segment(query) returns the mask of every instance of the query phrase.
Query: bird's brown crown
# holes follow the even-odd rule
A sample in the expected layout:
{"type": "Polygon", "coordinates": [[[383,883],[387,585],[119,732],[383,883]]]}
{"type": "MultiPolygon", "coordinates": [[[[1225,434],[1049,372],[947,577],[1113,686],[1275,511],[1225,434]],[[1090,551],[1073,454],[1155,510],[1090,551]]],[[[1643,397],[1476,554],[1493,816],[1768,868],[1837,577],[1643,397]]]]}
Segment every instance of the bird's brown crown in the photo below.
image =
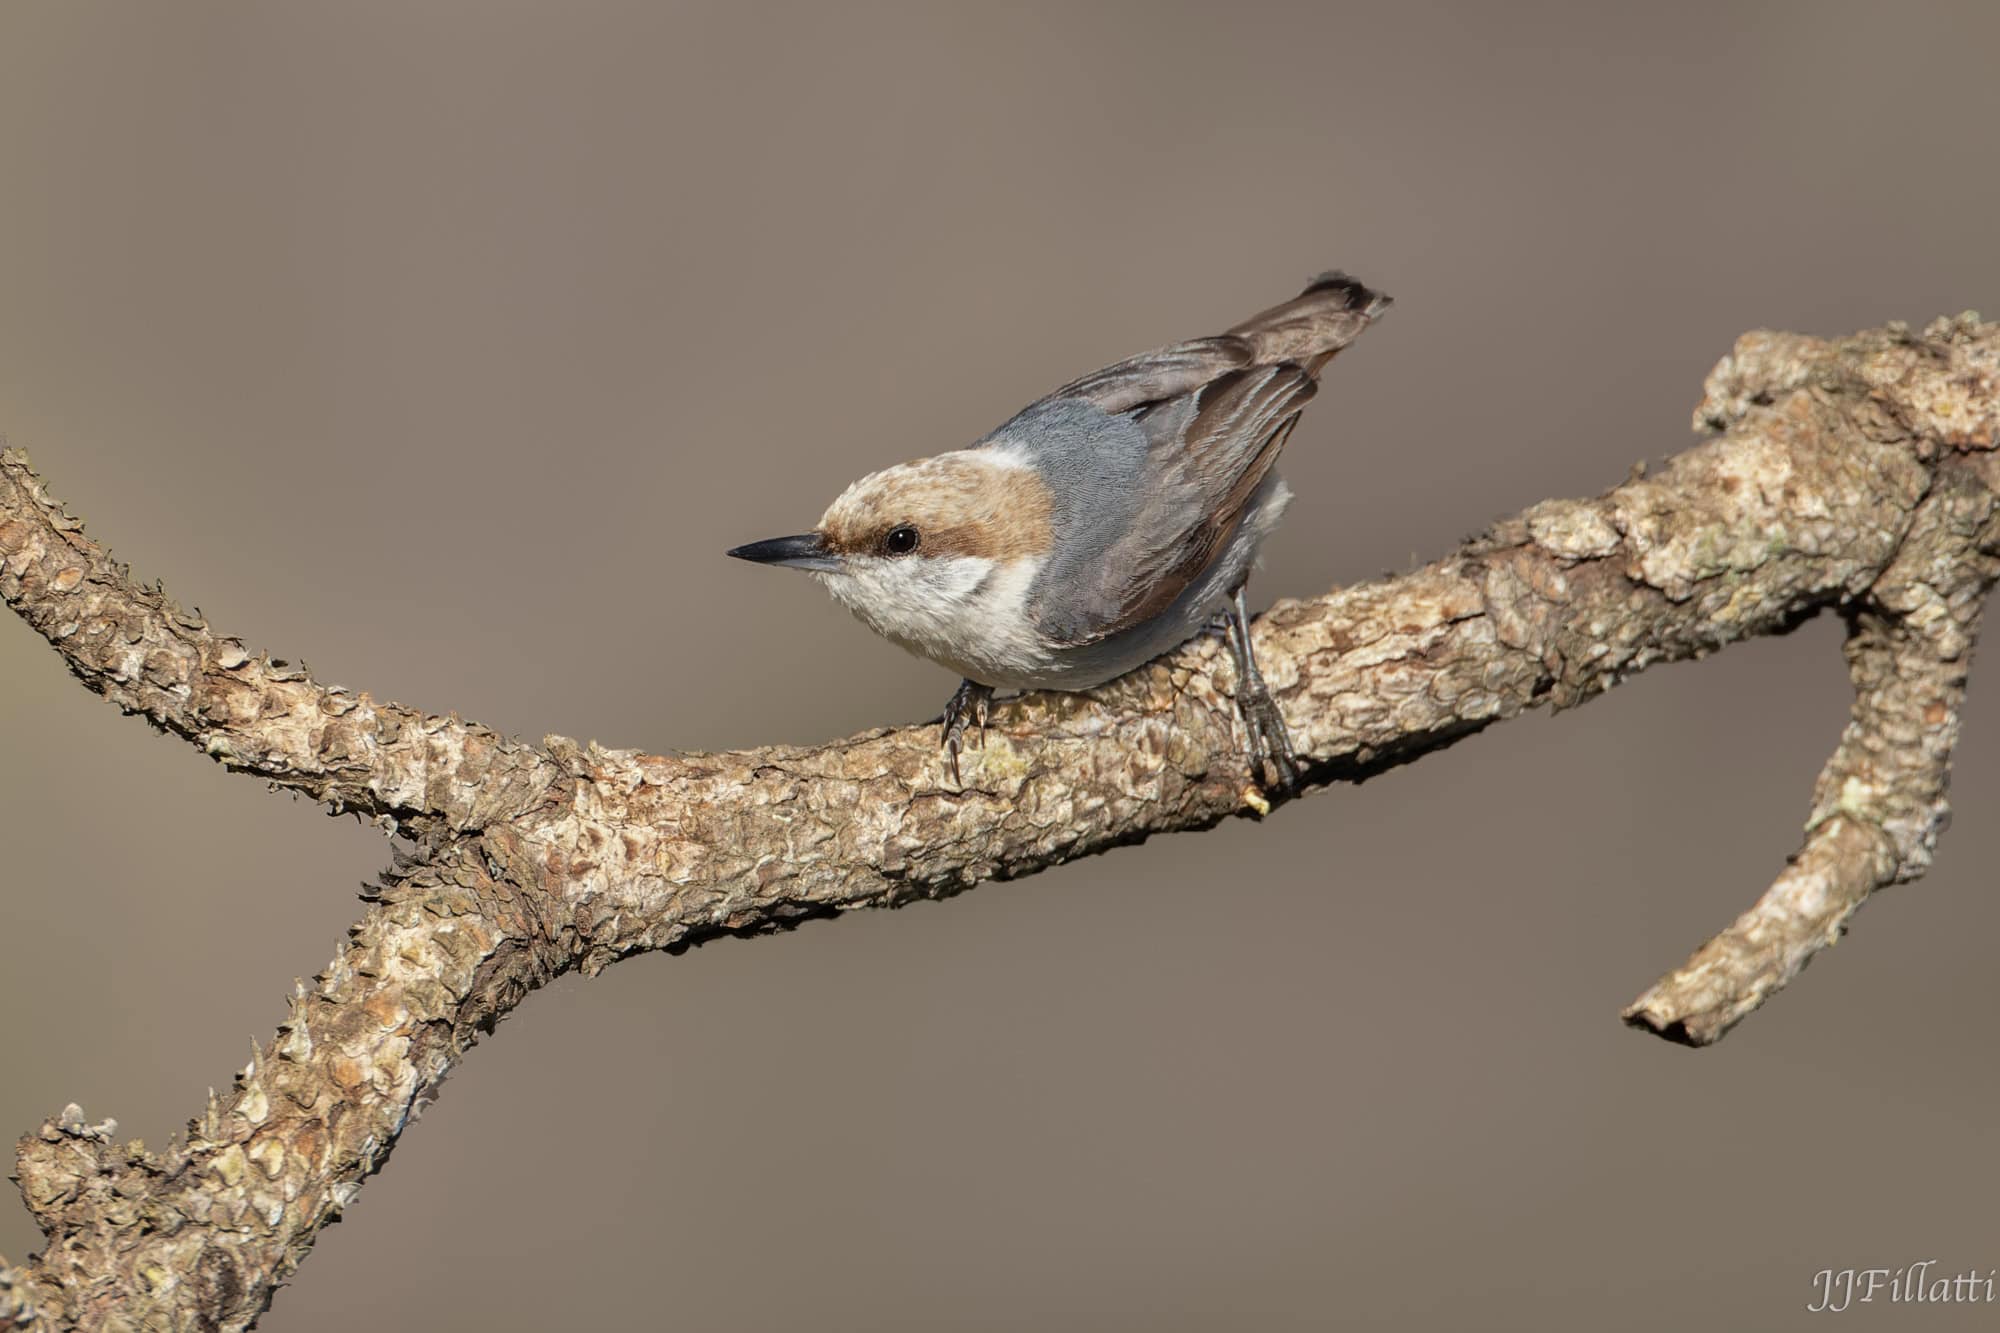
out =
{"type": "Polygon", "coordinates": [[[1050,492],[1033,468],[993,450],[968,449],[897,465],[858,480],[829,507],[817,528],[829,549],[852,556],[979,556],[1002,562],[1046,556],[1052,545],[1050,492]],[[913,547],[906,529],[916,533],[913,547]]]}

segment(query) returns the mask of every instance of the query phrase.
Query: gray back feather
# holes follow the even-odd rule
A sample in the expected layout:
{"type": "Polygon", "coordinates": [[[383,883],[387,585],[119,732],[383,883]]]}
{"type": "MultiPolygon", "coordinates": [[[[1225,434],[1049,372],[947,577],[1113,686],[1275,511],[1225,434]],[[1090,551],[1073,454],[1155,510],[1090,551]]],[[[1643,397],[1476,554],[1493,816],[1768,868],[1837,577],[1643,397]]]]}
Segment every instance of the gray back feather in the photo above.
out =
{"type": "Polygon", "coordinates": [[[1174,344],[1086,375],[1030,406],[980,443],[1017,448],[1037,467],[1052,493],[1055,551],[1029,591],[1029,607],[1046,639],[1059,646],[1095,643],[1160,613],[1208,570],[1227,546],[1251,498],[1266,477],[1300,412],[1316,391],[1318,369],[1387,306],[1389,300],[1341,274],[1328,274],[1293,300],[1254,317],[1223,335],[1174,344]]]}

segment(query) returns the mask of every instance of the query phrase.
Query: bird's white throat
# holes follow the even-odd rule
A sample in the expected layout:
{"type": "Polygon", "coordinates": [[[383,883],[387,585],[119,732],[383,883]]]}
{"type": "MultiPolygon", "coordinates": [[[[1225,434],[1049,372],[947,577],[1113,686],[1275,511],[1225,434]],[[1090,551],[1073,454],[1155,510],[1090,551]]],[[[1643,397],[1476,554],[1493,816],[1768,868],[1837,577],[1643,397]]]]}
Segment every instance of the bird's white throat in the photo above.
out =
{"type": "Polygon", "coordinates": [[[1042,561],[1033,557],[998,561],[983,556],[956,555],[895,558],[866,555],[850,557],[842,570],[814,574],[832,596],[876,632],[909,651],[978,682],[1010,688],[1036,676],[1048,657],[1026,611],[1028,590],[1042,561]]]}

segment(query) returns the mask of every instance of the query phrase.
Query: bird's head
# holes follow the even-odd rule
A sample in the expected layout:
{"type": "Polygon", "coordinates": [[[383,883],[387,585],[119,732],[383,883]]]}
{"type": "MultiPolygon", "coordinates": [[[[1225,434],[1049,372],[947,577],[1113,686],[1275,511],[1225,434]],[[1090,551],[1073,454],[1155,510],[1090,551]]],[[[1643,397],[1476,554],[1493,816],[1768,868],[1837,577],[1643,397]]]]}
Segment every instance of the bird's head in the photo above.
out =
{"type": "Polygon", "coordinates": [[[800,569],[814,574],[835,598],[878,632],[928,657],[995,633],[991,616],[1018,614],[1027,583],[1052,546],[1050,490],[1032,465],[1002,449],[974,448],[893,466],[858,480],[833,502],[812,532],[739,546],[726,554],[750,561],[800,569]]]}

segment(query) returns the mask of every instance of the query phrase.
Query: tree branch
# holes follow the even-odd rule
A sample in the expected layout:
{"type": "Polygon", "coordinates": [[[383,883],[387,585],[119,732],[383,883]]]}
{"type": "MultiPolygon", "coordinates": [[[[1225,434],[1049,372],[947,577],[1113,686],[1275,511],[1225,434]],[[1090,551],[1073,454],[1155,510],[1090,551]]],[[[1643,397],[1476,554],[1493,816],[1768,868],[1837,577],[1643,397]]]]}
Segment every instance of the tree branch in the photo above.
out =
{"type": "MultiPolygon", "coordinates": [[[[808,918],[950,894],[1153,835],[1270,809],[1245,763],[1227,655],[1206,639],[1086,696],[1038,695],[1000,705],[984,748],[968,752],[963,787],[942,781],[932,726],[878,731],[825,745],[663,758],[549,738],[539,748],[325,687],[218,636],[114,564],[45,495],[18,452],[0,458],[0,595],[53,644],[85,683],[237,768],[420,834],[415,855],[400,857],[330,968],[298,992],[281,1032],[167,1151],[147,1153],[70,1109],[20,1143],[18,1180],[50,1246],[27,1267],[0,1270],[0,1328],[248,1327],[471,1044],[537,986],[569,968],[593,973],[624,955],[788,928],[808,918]]],[[[1852,626],[1847,651],[1858,699],[1816,791],[1804,849],[1757,906],[1634,1004],[1629,1020],[1682,1041],[1711,1042],[1799,971],[1873,889],[1922,874],[1944,819],[1944,788],[1974,631],[2000,553],[2000,328],[1966,316],[1912,336],[1899,326],[1837,341],[1753,333],[1712,373],[1697,423],[1715,437],[1598,499],[1539,503],[1424,570],[1276,607],[1256,624],[1257,652],[1313,783],[1364,778],[1542,703],[1572,707],[1653,663],[1691,658],[1837,606],[1852,626]]]]}
{"type": "Polygon", "coordinates": [[[246,650],[240,640],[216,635],[200,615],[190,615],[155,585],[144,585],[82,532],[82,524],[49,497],[19,450],[0,453],[0,567],[6,570],[6,601],[57,649],[70,669],[87,687],[165,730],[181,735],[232,769],[253,773],[333,807],[410,825],[413,831],[473,829],[531,806],[554,778],[542,754],[454,716],[441,718],[316,683],[304,668],[246,650]]]}
{"type": "Polygon", "coordinates": [[[1981,533],[1992,521],[1992,497],[1962,473],[1947,473],[1919,513],[1919,522],[1862,606],[1850,609],[1845,653],[1856,695],[1849,724],[1817,783],[1804,846],[1756,905],[1626,1009],[1628,1023],[1695,1046],[1711,1043],[1796,975],[1819,948],[1837,942],[1849,919],[1873,890],[1922,876],[1949,815],[1945,794],[1977,623],[1993,576],[1990,536],[1981,533]],[[1979,551],[1960,565],[1936,563],[1942,554],[1979,551]]]}

